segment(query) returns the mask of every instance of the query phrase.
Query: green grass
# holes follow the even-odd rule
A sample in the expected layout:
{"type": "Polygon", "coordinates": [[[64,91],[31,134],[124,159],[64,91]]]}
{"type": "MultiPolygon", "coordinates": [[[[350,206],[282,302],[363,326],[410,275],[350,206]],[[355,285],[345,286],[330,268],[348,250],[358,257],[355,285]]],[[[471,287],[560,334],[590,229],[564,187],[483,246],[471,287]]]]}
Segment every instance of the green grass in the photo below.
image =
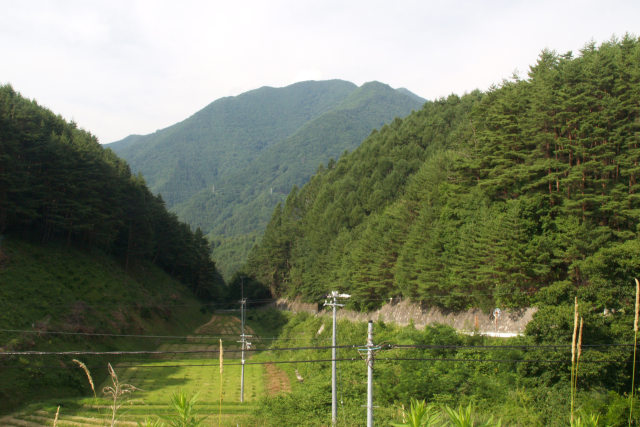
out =
{"type": "MultiPolygon", "coordinates": [[[[118,420],[124,424],[142,422],[147,418],[156,418],[171,415],[170,397],[181,390],[190,395],[197,394],[196,414],[200,417],[206,417],[203,425],[218,425],[220,405],[220,377],[218,356],[206,353],[201,356],[170,355],[161,359],[148,358],[143,361],[127,361],[113,365],[120,382],[133,385],[139,389],[126,398],[118,413],[118,420]]],[[[222,404],[221,421],[224,426],[252,425],[251,415],[259,399],[266,395],[265,384],[265,370],[263,365],[245,365],[245,386],[244,403],[240,403],[240,381],[241,371],[239,353],[230,352],[238,345],[233,335],[224,342],[225,353],[222,380],[223,400],[222,404]]],[[[104,386],[111,385],[110,377],[97,387],[98,398],[94,399],[88,392],[87,397],[79,399],[48,400],[35,404],[12,416],[14,420],[22,421],[53,420],[58,403],[62,403],[59,425],[100,425],[111,418],[110,401],[99,393],[104,386]]],[[[215,315],[213,320],[196,329],[193,339],[160,345],[157,349],[168,351],[174,350],[219,349],[219,342],[214,339],[197,339],[198,335],[205,337],[223,334],[240,334],[240,324],[237,318],[229,315],[215,315]]],[[[1,425],[12,425],[10,419],[0,420],[1,425]]]]}
{"type": "MultiPolygon", "coordinates": [[[[184,286],[175,281],[158,269],[148,265],[134,266],[126,275],[117,261],[99,252],[83,251],[61,244],[41,245],[6,237],[0,244],[0,342],[3,350],[32,350],[49,351],[94,350],[104,351],[154,349],[160,344],[160,340],[49,334],[38,334],[23,332],[10,332],[6,330],[116,333],[121,334],[184,335],[209,319],[201,305],[184,286]]],[[[60,399],[79,395],[89,391],[84,375],[68,358],[39,357],[3,358],[0,362],[0,414],[14,410],[21,405],[55,396],[60,399]]],[[[100,382],[107,376],[107,358],[87,357],[84,361],[94,372],[95,381],[100,382]]]]}

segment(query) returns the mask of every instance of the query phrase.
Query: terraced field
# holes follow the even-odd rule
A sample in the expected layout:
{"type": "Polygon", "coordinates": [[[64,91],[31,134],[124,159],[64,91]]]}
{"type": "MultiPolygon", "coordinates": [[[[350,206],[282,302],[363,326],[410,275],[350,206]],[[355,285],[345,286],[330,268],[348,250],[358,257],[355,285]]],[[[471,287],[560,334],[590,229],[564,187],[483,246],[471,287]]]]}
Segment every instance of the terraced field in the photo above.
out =
{"type": "MultiPolygon", "coordinates": [[[[242,426],[255,425],[248,417],[259,397],[289,390],[288,376],[278,368],[271,365],[245,365],[244,403],[240,403],[240,378],[241,374],[240,357],[238,340],[241,328],[239,318],[227,315],[214,315],[210,321],[197,329],[193,335],[179,342],[163,344],[157,350],[166,351],[213,350],[217,352],[206,353],[160,355],[135,362],[121,362],[113,365],[121,384],[131,384],[138,389],[126,397],[117,413],[117,426],[134,426],[147,420],[170,415],[170,397],[179,391],[197,395],[196,413],[201,417],[205,417],[204,425],[242,426]],[[222,405],[220,411],[220,399],[219,344],[218,337],[222,337],[224,348],[224,371],[222,377],[222,405]]],[[[97,426],[110,425],[111,417],[110,401],[101,394],[102,387],[112,385],[110,379],[96,389],[99,396],[73,400],[53,401],[31,406],[21,412],[0,418],[0,426],[52,426],[58,403],[62,404],[57,426],[97,426]]],[[[260,338],[251,338],[257,344],[260,338]]],[[[246,333],[253,334],[248,327],[246,333]]]]}

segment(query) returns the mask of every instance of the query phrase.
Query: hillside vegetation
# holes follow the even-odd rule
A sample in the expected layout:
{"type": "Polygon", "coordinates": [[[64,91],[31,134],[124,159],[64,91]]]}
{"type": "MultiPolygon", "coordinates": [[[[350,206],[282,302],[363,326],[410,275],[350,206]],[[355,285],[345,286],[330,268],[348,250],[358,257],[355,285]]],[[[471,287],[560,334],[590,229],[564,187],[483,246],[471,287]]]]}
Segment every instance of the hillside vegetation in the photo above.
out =
{"type": "MultiPolygon", "coordinates": [[[[147,263],[137,265],[125,273],[122,264],[98,250],[80,250],[53,241],[43,245],[6,237],[0,245],[0,339],[2,352],[21,351],[116,351],[155,349],[158,340],[148,339],[135,339],[134,335],[177,335],[189,333],[197,326],[207,320],[207,307],[184,286],[158,268],[147,263]],[[132,336],[111,336],[111,334],[132,336]]],[[[18,405],[39,400],[91,394],[84,372],[71,360],[79,357],[89,366],[98,385],[107,374],[106,363],[124,360],[113,356],[15,356],[1,355],[0,364],[3,374],[0,383],[0,413],[15,409],[18,405]]]]}
{"type": "Polygon", "coordinates": [[[568,302],[576,295],[599,311],[628,309],[633,295],[633,278],[640,270],[639,211],[640,135],[640,43],[635,37],[627,36],[598,45],[589,44],[576,56],[543,51],[524,79],[515,77],[487,90],[425,103],[424,108],[402,120],[398,119],[369,136],[358,149],[318,172],[305,187],[291,193],[284,204],[277,206],[260,244],[250,254],[247,272],[271,289],[275,295],[301,296],[316,302],[335,287],[352,294],[351,305],[364,309],[375,307],[392,297],[407,297],[423,303],[453,310],[466,307],[522,306],[568,302]]]}
{"type": "MultiPolygon", "coordinates": [[[[200,231],[194,232],[165,209],[162,199],[151,194],[141,177],[132,175],[126,163],[101,147],[93,136],[16,93],[10,86],[1,86],[0,93],[0,338],[3,351],[60,350],[147,348],[154,343],[118,337],[109,334],[135,335],[147,332],[184,333],[203,321],[204,303],[221,302],[226,290],[210,258],[208,243],[200,231]]],[[[3,374],[0,384],[0,412],[14,407],[18,404],[43,397],[72,395],[86,389],[86,382],[69,357],[3,355],[0,364],[3,374]]],[[[107,361],[98,357],[94,362],[104,369],[107,361]]]]}
{"type": "MultiPolygon", "coordinates": [[[[556,347],[541,344],[537,329],[529,328],[527,336],[508,339],[459,334],[451,328],[443,325],[429,325],[423,329],[375,322],[373,326],[373,340],[376,349],[373,376],[374,419],[376,425],[419,425],[403,423],[402,408],[409,410],[411,399],[425,400],[440,412],[444,405],[453,408],[469,408],[476,422],[465,424],[446,421],[448,417],[444,416],[434,426],[489,425],[524,426],[570,426],[570,376],[571,309],[559,316],[547,316],[555,325],[555,341],[543,340],[545,344],[556,343],[556,347]]],[[[259,355],[260,360],[276,361],[291,376],[292,392],[262,399],[255,412],[256,424],[268,426],[294,425],[307,426],[321,426],[331,424],[331,361],[332,323],[331,316],[319,316],[301,313],[290,318],[272,349],[277,349],[259,355]],[[301,348],[291,352],[291,339],[301,348]]],[[[573,425],[622,426],[639,421],[637,411],[638,401],[635,397],[633,416],[629,417],[629,398],[632,352],[615,344],[607,346],[606,336],[597,341],[589,339],[582,355],[575,412],[584,420],[590,416],[599,416],[599,423],[579,424],[575,418],[573,425]]],[[[337,387],[338,391],[338,426],[366,426],[367,376],[364,346],[367,335],[367,323],[338,321],[337,387]]],[[[632,332],[633,316],[629,316],[615,326],[632,332]]],[[[602,325],[602,319],[591,317],[585,322],[592,331],[602,325]]]]}
{"type": "Polygon", "coordinates": [[[95,137],[31,101],[24,99],[9,86],[1,86],[0,92],[0,233],[32,239],[42,242],[60,241],[88,248],[98,248],[122,260],[126,269],[135,262],[150,261],[186,284],[200,297],[213,299],[220,295],[222,282],[209,255],[209,246],[200,230],[193,232],[188,225],[179,222],[176,216],[168,212],[161,197],[152,195],[142,178],[131,174],[129,166],[110,150],[102,148],[95,137]]]}
{"type": "Polygon", "coordinates": [[[282,88],[265,87],[233,97],[219,99],[184,121],[150,135],[131,137],[109,145],[132,165],[133,170],[142,173],[154,193],[161,194],[173,212],[194,227],[200,227],[213,245],[214,257],[225,276],[230,276],[246,259],[246,255],[263,231],[275,206],[284,199],[294,185],[302,186],[320,165],[348,150],[353,150],[372,130],[398,117],[403,117],[421,106],[424,101],[407,91],[395,90],[381,83],[371,82],[358,87],[349,82],[333,80],[316,82],[303,82],[282,88]]]}

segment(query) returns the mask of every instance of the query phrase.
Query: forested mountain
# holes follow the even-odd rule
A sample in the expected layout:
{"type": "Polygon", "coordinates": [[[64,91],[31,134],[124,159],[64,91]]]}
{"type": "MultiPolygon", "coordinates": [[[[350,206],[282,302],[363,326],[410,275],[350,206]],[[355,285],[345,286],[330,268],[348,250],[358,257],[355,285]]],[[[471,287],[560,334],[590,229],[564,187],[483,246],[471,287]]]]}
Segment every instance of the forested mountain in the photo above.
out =
{"type": "Polygon", "coordinates": [[[129,163],[134,171],[142,173],[154,193],[161,194],[169,207],[186,200],[197,191],[215,184],[218,176],[233,172],[249,163],[254,157],[268,146],[289,136],[305,123],[330,109],[345,98],[357,87],[353,84],[345,81],[334,80],[325,82],[303,82],[280,89],[264,87],[237,96],[219,99],[180,123],[146,136],[131,136],[108,146],[129,163]]]}
{"type": "Polygon", "coordinates": [[[346,81],[334,80],[318,82],[302,82],[283,88],[264,87],[238,96],[217,100],[185,121],[147,136],[133,136],[109,145],[132,165],[133,170],[141,172],[154,192],[162,195],[171,209],[183,220],[202,229],[213,242],[215,260],[228,275],[245,261],[246,255],[264,229],[276,203],[283,201],[293,185],[303,185],[317,168],[331,158],[337,158],[346,150],[353,150],[371,131],[396,117],[403,117],[422,106],[423,100],[405,89],[395,90],[384,84],[372,82],[359,87],[346,81]]]}
{"type": "Polygon", "coordinates": [[[328,290],[338,288],[353,294],[350,304],[360,308],[373,308],[389,298],[400,296],[453,310],[468,306],[523,306],[540,302],[555,304],[578,295],[598,309],[624,307],[632,296],[632,279],[640,270],[640,204],[638,179],[640,166],[640,42],[632,36],[598,45],[590,43],[576,56],[544,50],[526,77],[505,81],[484,93],[480,91],[425,103],[424,108],[373,133],[356,150],[318,172],[303,188],[290,194],[285,203],[277,207],[261,241],[250,254],[246,272],[270,287],[275,295],[301,295],[308,300],[319,301],[328,290]]]}
{"type": "Polygon", "coordinates": [[[24,99],[9,86],[1,86],[0,91],[0,234],[32,239],[43,243],[62,240],[68,245],[99,249],[122,260],[125,269],[144,262],[154,263],[185,284],[198,296],[205,299],[214,299],[220,296],[222,281],[210,256],[209,245],[201,231],[193,232],[188,225],[178,221],[176,215],[168,212],[161,197],[152,195],[141,176],[132,175],[128,165],[108,149],[103,149],[95,137],[31,101],[24,99]]]}

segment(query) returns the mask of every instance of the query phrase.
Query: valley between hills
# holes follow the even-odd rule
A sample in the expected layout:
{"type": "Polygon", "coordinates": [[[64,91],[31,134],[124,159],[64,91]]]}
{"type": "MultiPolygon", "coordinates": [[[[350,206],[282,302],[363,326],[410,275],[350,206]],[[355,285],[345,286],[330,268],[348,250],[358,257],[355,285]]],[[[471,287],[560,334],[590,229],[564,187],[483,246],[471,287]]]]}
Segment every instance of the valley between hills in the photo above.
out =
{"type": "Polygon", "coordinates": [[[0,371],[0,408],[3,425],[331,425],[331,361],[338,361],[337,425],[365,425],[368,361],[375,351],[374,410],[377,424],[409,425],[412,415],[434,425],[632,425],[638,422],[636,356],[640,259],[640,40],[629,34],[600,44],[589,42],[577,54],[543,50],[527,72],[487,89],[430,100],[376,81],[359,86],[341,80],[302,82],[282,88],[263,88],[216,101],[177,124],[148,135],[137,135],[103,146],[94,135],[22,95],[10,85],[0,86],[0,371]],[[338,356],[331,355],[331,317],[268,308],[278,297],[322,308],[332,291],[344,295],[339,308],[367,314],[402,301],[419,310],[438,310],[444,316],[473,309],[485,316],[535,311],[520,337],[485,337],[473,321],[466,335],[441,322],[423,325],[375,320],[370,344],[366,319],[338,321],[338,356]],[[246,331],[253,341],[245,372],[246,402],[238,402],[240,300],[247,300],[246,331]],[[220,370],[220,340],[223,347],[223,374],[220,370]]]}

